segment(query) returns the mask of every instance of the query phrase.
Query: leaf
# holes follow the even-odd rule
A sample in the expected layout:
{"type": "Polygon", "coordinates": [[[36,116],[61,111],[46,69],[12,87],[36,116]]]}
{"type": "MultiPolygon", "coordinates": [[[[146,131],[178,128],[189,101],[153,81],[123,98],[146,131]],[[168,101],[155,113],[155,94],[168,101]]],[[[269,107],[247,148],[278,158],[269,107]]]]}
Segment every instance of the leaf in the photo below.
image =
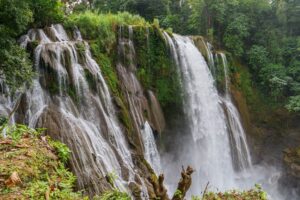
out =
{"type": "Polygon", "coordinates": [[[21,183],[22,183],[22,182],[17,172],[13,172],[9,178],[5,181],[5,185],[8,187],[13,187],[18,184],[21,183]]]}

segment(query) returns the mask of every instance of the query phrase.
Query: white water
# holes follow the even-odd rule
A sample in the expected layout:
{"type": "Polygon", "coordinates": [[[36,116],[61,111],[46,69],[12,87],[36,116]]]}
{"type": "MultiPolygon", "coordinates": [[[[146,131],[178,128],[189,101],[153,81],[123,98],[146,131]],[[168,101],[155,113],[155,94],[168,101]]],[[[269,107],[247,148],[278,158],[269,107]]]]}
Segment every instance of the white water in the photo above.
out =
{"type": "MultiPolygon", "coordinates": [[[[177,153],[176,157],[163,161],[167,180],[168,187],[172,193],[176,186],[174,183],[179,177],[173,178],[175,173],[179,173],[180,165],[190,165],[194,167],[196,172],[193,176],[193,182],[190,194],[199,195],[204,189],[207,183],[209,183],[209,190],[222,191],[235,188],[242,189],[248,189],[253,188],[256,183],[262,184],[264,188],[271,195],[270,199],[283,199],[278,192],[277,183],[280,174],[274,167],[252,166],[251,159],[244,129],[237,109],[232,102],[230,92],[230,81],[227,62],[225,54],[220,54],[225,78],[225,91],[224,95],[219,95],[214,84],[214,79],[208,66],[203,57],[190,38],[177,35],[174,35],[174,40],[165,35],[171,49],[175,63],[179,63],[184,91],[184,108],[188,123],[187,132],[181,134],[191,134],[193,138],[190,143],[184,143],[177,153]],[[167,170],[165,166],[168,166],[167,170]]],[[[208,52],[209,59],[213,59],[212,52],[208,52]]],[[[214,60],[210,60],[210,64],[214,64],[214,60]]],[[[210,69],[216,69],[213,65],[210,69]]],[[[175,139],[180,141],[180,138],[175,139]]]]}
{"type": "Polygon", "coordinates": [[[193,180],[194,186],[192,193],[199,192],[199,188],[204,188],[208,181],[210,185],[221,190],[227,189],[235,187],[233,164],[231,158],[231,150],[227,132],[226,119],[221,104],[221,100],[215,87],[213,77],[203,57],[193,43],[190,38],[176,35],[173,37],[178,47],[178,56],[180,59],[180,67],[184,90],[185,95],[184,106],[186,116],[189,123],[189,128],[193,137],[195,152],[188,158],[192,160],[192,165],[196,171],[195,176],[193,180]]]}
{"type": "Polygon", "coordinates": [[[117,174],[117,178],[114,182],[115,186],[124,191],[128,191],[128,184],[138,179],[142,184],[143,196],[147,197],[147,192],[142,180],[138,175],[135,178],[134,166],[129,148],[118,122],[108,88],[101,73],[100,68],[92,58],[88,44],[83,42],[79,31],[76,29],[75,36],[76,40],[71,41],[61,25],[54,25],[50,27],[51,40],[42,29],[37,30],[37,34],[33,34],[31,30],[28,35],[23,37],[22,46],[25,48],[28,42],[38,39],[40,43],[35,52],[35,68],[39,73],[40,77],[34,80],[32,88],[26,92],[26,97],[28,110],[25,115],[25,120],[31,128],[44,125],[48,128],[59,127],[58,135],[71,149],[74,154],[72,154],[71,165],[75,172],[78,178],[79,187],[83,189],[88,182],[92,183],[92,191],[99,193],[98,182],[111,173],[117,174]],[[58,94],[52,95],[42,86],[47,82],[47,73],[42,65],[41,60],[47,66],[57,73],[57,83],[59,90],[58,94]],[[86,70],[93,76],[96,85],[94,91],[91,90],[85,74],[86,70]],[[69,96],[67,91],[72,85],[74,87],[77,99],[76,101],[69,96]],[[76,43],[80,43],[86,47],[80,58],[76,48],[76,43]]]}
{"type": "Polygon", "coordinates": [[[245,131],[241,122],[240,116],[238,111],[237,109],[232,102],[230,91],[230,78],[228,70],[228,64],[225,53],[219,53],[220,56],[222,61],[223,71],[224,69],[225,89],[225,93],[223,98],[222,99],[223,102],[225,107],[225,112],[227,116],[229,132],[230,137],[233,161],[235,166],[236,170],[241,171],[246,170],[252,167],[251,157],[247,143],[245,131]]]}
{"type": "Polygon", "coordinates": [[[149,120],[153,121],[151,125],[155,125],[159,132],[164,129],[165,123],[163,115],[159,103],[151,90],[148,93],[150,104],[149,106],[146,98],[144,95],[144,91],[141,85],[135,75],[136,69],[137,71],[135,60],[135,50],[133,42],[133,29],[130,25],[128,28],[129,37],[127,38],[123,37],[123,31],[123,27],[120,27],[119,32],[119,57],[120,59],[117,68],[121,81],[124,85],[126,93],[126,97],[129,104],[130,112],[132,118],[136,129],[140,133],[141,137],[141,141],[143,148],[144,156],[153,169],[156,174],[161,173],[160,161],[160,157],[156,145],[153,131],[150,125],[146,120],[144,116],[145,110],[151,110],[149,114],[149,120]],[[128,52],[125,52],[127,48],[128,52]]]}
{"type": "Polygon", "coordinates": [[[142,132],[142,138],[144,146],[144,156],[145,158],[149,163],[152,167],[154,171],[156,174],[160,174],[161,172],[160,156],[156,145],[155,140],[152,129],[151,128],[148,122],[146,121],[144,128],[142,132]]]}

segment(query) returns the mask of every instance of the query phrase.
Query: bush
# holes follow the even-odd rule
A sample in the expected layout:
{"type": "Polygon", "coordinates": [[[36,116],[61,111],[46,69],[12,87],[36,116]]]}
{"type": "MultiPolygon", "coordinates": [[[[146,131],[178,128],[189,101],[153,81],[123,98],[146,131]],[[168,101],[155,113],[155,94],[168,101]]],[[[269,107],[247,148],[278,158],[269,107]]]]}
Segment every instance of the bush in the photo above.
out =
{"type": "Polygon", "coordinates": [[[64,10],[63,3],[60,2],[62,1],[56,0],[29,0],[31,9],[32,9],[34,21],[33,24],[34,26],[41,27],[55,23],[59,23],[63,21],[64,15],[64,10]]]}
{"type": "Polygon", "coordinates": [[[261,69],[259,76],[261,81],[260,84],[276,99],[283,96],[287,85],[286,74],[286,72],[285,67],[279,64],[268,64],[261,69]]]}
{"type": "Polygon", "coordinates": [[[249,51],[248,50],[247,56],[249,61],[248,62],[252,70],[252,71],[257,72],[262,68],[267,65],[269,61],[268,60],[268,53],[266,49],[264,47],[256,45],[253,45],[249,51]]]}
{"type": "Polygon", "coordinates": [[[50,146],[52,146],[55,150],[58,156],[63,163],[65,163],[69,160],[70,154],[71,152],[67,146],[67,145],[64,144],[58,141],[50,140],[49,141],[50,146]]]}
{"type": "Polygon", "coordinates": [[[294,96],[290,97],[288,103],[285,107],[291,112],[300,112],[300,95],[296,96],[294,96]]]}
{"type": "Polygon", "coordinates": [[[195,196],[192,196],[192,200],[241,200],[239,199],[248,200],[267,200],[267,193],[262,190],[261,186],[257,185],[256,184],[255,188],[248,191],[239,191],[235,190],[224,192],[219,192],[217,193],[213,192],[209,192],[205,194],[203,198],[195,196]]]}
{"type": "Polygon", "coordinates": [[[106,192],[99,197],[95,197],[94,200],[131,200],[130,196],[126,193],[120,191],[116,189],[115,190],[109,191],[106,192]]]}

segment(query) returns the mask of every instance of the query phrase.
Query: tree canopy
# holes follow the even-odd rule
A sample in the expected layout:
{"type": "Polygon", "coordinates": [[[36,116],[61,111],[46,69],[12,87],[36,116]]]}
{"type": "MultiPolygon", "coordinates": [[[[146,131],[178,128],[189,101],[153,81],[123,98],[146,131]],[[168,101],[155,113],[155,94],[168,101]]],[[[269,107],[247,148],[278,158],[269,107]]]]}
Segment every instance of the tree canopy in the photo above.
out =
{"type": "Polygon", "coordinates": [[[34,75],[31,61],[28,54],[25,49],[21,48],[17,42],[17,41],[21,34],[25,33],[30,27],[43,27],[43,26],[62,21],[64,15],[63,8],[63,4],[56,0],[21,0],[23,1],[15,0],[0,0],[0,43],[1,47],[6,47],[0,49],[0,79],[4,80],[4,83],[10,87],[12,91],[13,91],[25,83],[30,81],[34,75]]]}

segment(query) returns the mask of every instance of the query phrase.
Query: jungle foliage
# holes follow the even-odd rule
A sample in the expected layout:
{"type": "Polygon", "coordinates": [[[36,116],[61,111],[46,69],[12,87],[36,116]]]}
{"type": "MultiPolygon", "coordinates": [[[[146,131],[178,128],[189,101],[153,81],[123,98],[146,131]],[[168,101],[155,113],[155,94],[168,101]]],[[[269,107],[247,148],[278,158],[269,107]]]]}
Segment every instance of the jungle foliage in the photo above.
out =
{"type": "Polygon", "coordinates": [[[15,0],[0,0],[0,47],[1,45],[0,54],[0,77],[9,88],[12,92],[24,84],[24,82],[30,82],[34,74],[32,67],[32,63],[26,50],[20,47],[17,42],[20,36],[26,32],[31,27],[43,27],[43,26],[62,21],[64,15],[63,8],[63,4],[56,0],[21,0],[23,1],[15,0]]]}
{"type": "Polygon", "coordinates": [[[294,0],[201,0],[177,0],[173,1],[169,0],[114,0],[110,1],[104,0],[89,1],[92,8],[102,13],[123,11],[127,11],[138,14],[150,21],[158,19],[162,28],[172,28],[174,32],[191,35],[201,35],[205,36],[213,43],[215,47],[225,49],[235,57],[241,60],[250,70],[253,84],[256,85],[265,96],[279,105],[287,104],[290,111],[296,111],[293,107],[299,98],[295,98],[300,94],[300,28],[300,1],[294,0]]]}

